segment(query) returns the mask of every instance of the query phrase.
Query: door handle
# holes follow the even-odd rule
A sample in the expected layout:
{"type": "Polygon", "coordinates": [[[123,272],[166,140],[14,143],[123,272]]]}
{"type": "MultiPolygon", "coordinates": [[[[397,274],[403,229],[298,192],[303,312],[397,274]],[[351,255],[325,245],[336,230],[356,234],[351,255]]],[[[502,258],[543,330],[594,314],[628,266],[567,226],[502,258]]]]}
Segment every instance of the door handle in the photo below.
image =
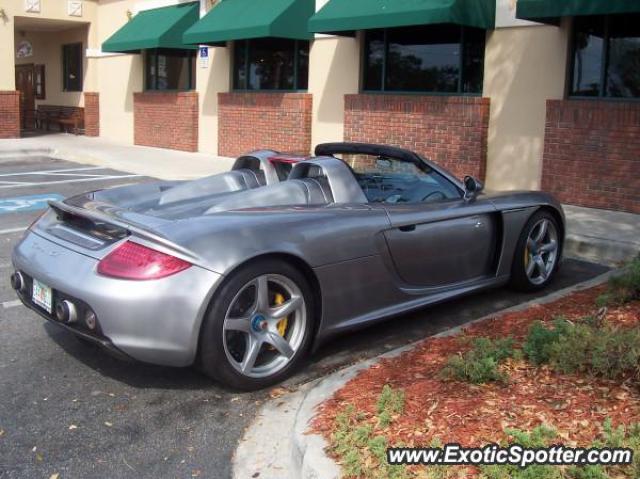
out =
{"type": "Polygon", "coordinates": [[[399,227],[398,229],[403,232],[411,232],[416,230],[416,225],[414,224],[412,225],[407,225],[399,227]]]}

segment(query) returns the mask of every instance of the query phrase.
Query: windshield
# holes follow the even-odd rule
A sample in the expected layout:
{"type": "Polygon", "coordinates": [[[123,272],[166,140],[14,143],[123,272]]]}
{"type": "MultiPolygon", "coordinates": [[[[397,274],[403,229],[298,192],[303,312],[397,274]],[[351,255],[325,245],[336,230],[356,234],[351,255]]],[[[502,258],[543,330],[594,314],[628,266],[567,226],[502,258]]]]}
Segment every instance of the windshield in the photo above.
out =
{"type": "Polygon", "coordinates": [[[461,198],[461,193],[455,185],[439,173],[426,165],[422,165],[422,168],[412,162],[404,161],[389,157],[358,154],[342,154],[341,159],[350,167],[369,202],[400,203],[409,203],[430,202],[461,198]]]}

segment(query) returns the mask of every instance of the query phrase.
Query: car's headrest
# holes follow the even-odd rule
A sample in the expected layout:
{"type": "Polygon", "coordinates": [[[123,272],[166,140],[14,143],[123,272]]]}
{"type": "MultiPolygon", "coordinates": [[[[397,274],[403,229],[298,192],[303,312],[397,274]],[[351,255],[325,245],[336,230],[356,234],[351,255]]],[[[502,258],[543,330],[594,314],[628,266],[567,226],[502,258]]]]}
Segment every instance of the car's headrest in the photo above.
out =
{"type": "Polygon", "coordinates": [[[289,180],[299,180],[309,178],[326,179],[335,203],[367,203],[366,197],[352,172],[346,163],[334,157],[321,157],[301,162],[293,166],[293,168],[289,176],[289,180]]]}

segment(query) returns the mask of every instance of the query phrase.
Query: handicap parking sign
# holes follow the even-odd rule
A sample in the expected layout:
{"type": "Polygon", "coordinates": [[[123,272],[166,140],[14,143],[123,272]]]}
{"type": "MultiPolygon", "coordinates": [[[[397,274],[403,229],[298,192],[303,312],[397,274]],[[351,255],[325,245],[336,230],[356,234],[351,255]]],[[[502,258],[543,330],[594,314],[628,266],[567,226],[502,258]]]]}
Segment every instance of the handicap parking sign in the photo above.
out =
{"type": "Polygon", "coordinates": [[[58,201],[63,199],[64,197],[58,194],[41,194],[37,195],[31,195],[0,199],[0,215],[10,213],[35,211],[47,209],[49,201],[58,201]]]}
{"type": "Polygon", "coordinates": [[[207,47],[200,47],[199,50],[199,59],[200,67],[203,68],[208,68],[209,60],[209,48],[207,47]]]}

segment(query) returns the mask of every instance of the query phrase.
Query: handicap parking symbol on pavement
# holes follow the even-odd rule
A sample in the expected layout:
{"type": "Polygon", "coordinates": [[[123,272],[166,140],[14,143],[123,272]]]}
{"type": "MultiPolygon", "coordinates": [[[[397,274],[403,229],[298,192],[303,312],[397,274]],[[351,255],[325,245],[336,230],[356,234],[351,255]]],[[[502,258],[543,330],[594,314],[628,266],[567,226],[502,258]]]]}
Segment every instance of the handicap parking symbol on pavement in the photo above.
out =
{"type": "Polygon", "coordinates": [[[36,195],[20,196],[10,198],[0,199],[0,215],[9,213],[34,211],[47,209],[48,205],[48,201],[58,201],[63,199],[64,197],[58,194],[40,194],[36,195]]]}

